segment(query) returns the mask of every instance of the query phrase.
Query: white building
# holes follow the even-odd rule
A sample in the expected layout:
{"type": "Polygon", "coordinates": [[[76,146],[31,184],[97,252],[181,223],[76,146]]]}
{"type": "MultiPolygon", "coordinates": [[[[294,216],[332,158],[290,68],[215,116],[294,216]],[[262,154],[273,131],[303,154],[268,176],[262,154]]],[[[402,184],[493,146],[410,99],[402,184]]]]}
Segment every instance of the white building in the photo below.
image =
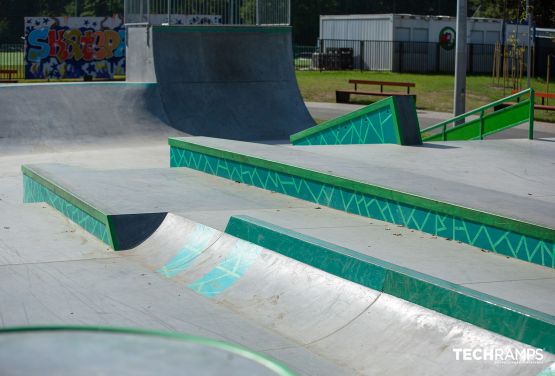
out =
{"type": "MultiPolygon", "coordinates": [[[[355,66],[363,65],[365,69],[376,70],[415,71],[419,72],[452,71],[454,66],[454,49],[446,48],[438,44],[441,34],[449,33],[450,28],[454,34],[456,27],[456,17],[444,16],[426,16],[403,14],[371,14],[367,15],[320,15],[320,40],[324,42],[324,48],[329,47],[345,47],[354,48],[355,66]],[[334,40],[340,40],[346,42],[334,42],[334,40]]],[[[469,45],[469,69],[474,72],[491,72],[494,47],[495,43],[502,41],[503,22],[499,19],[479,18],[469,18],[467,26],[467,41],[469,45]]],[[[525,44],[527,33],[527,26],[506,25],[506,40],[517,37],[520,43],[525,44]]]]}

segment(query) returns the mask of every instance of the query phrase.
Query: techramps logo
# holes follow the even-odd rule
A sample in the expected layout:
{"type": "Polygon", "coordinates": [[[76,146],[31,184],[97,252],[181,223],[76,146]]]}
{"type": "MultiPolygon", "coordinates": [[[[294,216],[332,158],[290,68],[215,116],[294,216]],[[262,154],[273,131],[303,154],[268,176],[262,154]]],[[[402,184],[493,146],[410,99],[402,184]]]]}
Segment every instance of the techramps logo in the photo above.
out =
{"type": "Polygon", "coordinates": [[[486,348],[477,347],[479,348],[452,348],[456,361],[483,361],[492,362],[496,364],[505,365],[530,364],[543,364],[545,360],[544,349],[528,348],[519,349],[513,348],[492,347],[486,348]]]}

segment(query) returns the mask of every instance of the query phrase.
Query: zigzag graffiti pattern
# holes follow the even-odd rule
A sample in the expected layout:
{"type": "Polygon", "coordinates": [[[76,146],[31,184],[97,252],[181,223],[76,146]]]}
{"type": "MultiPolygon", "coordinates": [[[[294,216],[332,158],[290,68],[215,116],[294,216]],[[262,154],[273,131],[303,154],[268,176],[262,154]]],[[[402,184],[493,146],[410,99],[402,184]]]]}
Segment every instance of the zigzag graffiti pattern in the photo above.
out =
{"type": "Polygon", "coordinates": [[[548,267],[555,267],[555,243],[533,238],[528,236],[433,211],[378,197],[269,170],[171,146],[170,153],[170,162],[172,167],[187,167],[236,181],[285,194],[322,205],[363,216],[400,225],[438,236],[463,242],[480,248],[548,267]]]}
{"type": "Polygon", "coordinates": [[[24,203],[44,202],[48,204],[59,211],[71,220],[96,237],[105,243],[110,245],[108,230],[104,223],[99,221],[71,203],[29,177],[24,175],[23,177],[24,199],[24,203]]]}
{"type": "Polygon", "coordinates": [[[340,125],[332,127],[310,136],[308,136],[294,143],[297,145],[326,145],[349,144],[373,144],[394,143],[398,143],[393,120],[393,116],[389,107],[385,107],[373,112],[350,120],[340,125]]]}

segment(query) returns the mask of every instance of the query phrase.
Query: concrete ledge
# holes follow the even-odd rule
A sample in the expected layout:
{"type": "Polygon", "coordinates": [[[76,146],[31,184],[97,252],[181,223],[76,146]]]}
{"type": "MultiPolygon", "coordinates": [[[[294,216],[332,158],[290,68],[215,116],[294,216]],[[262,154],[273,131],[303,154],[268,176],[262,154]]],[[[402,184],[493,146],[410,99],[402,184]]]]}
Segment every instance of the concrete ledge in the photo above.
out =
{"type": "Polygon", "coordinates": [[[115,250],[124,250],[132,248],[138,245],[148,238],[158,227],[164,219],[167,213],[146,213],[116,214],[106,213],[90,204],[68,189],[57,184],[42,173],[39,168],[33,166],[25,165],[22,167],[24,192],[23,197],[25,203],[38,202],[45,202],[59,211],[68,218],[115,250]]]}
{"type": "Polygon", "coordinates": [[[237,152],[203,145],[202,140],[169,138],[171,167],[187,167],[236,181],[285,194],[351,213],[377,219],[462,242],[487,250],[552,268],[555,268],[555,229],[550,228],[497,214],[458,205],[351,179],[237,152]]]}
{"type": "Polygon", "coordinates": [[[353,144],[379,144],[388,143],[404,145],[418,145],[422,144],[414,99],[410,97],[389,97],[350,113],[328,121],[289,136],[291,143],[295,145],[330,145],[353,144]]]}
{"type": "Polygon", "coordinates": [[[480,292],[402,267],[308,236],[247,216],[232,216],[225,231],[229,234],[277,252],[332,274],[375,290],[392,295],[427,308],[530,345],[538,347],[550,352],[555,352],[555,317],[480,292]]]}

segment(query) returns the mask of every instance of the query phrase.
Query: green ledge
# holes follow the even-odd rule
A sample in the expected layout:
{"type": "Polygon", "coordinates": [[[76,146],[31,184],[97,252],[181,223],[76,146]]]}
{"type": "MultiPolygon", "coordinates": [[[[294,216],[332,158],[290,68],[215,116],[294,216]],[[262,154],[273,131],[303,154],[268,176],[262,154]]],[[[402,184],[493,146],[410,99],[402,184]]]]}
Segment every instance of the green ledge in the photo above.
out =
{"type": "Polygon", "coordinates": [[[111,225],[111,220],[110,216],[97,209],[82,199],[71,193],[51,180],[34,171],[28,166],[22,165],[21,169],[24,176],[29,178],[38,184],[50,191],[54,194],[77,208],[104,225],[106,227],[108,234],[108,244],[114,249],[118,248],[114,245],[117,245],[116,236],[111,225]]]}
{"type": "Polygon", "coordinates": [[[394,96],[369,105],[360,109],[294,134],[290,136],[290,142],[294,145],[333,145],[356,144],[383,144],[418,145],[422,143],[414,98],[409,96],[402,97],[394,96]]]}
{"type": "Polygon", "coordinates": [[[232,353],[255,362],[263,366],[281,376],[295,376],[296,374],[290,370],[284,365],[269,356],[256,352],[239,345],[209,338],[174,332],[168,332],[155,330],[119,327],[99,326],[88,326],[55,325],[51,326],[36,326],[10,327],[0,328],[0,335],[5,334],[30,333],[37,332],[83,332],[132,335],[155,337],[163,338],[187,342],[222,350],[232,353]]]}
{"type": "MultiPolygon", "coordinates": [[[[309,139],[315,136],[320,135],[331,130],[345,125],[351,122],[362,118],[370,114],[372,114],[389,109],[392,121],[395,122],[395,129],[398,130],[396,125],[397,121],[396,116],[394,116],[394,103],[392,97],[389,97],[380,101],[347,114],[325,122],[294,134],[290,136],[290,142],[295,145],[301,143],[304,139],[309,139]]],[[[395,143],[398,143],[400,139],[398,132],[395,135],[395,143]]]]}
{"type": "Polygon", "coordinates": [[[231,216],[225,232],[234,236],[279,253],[337,276],[375,290],[389,294],[424,307],[530,345],[555,353],[555,317],[443,280],[386,262],[328,242],[292,231],[248,216],[231,216]]]}
{"type": "MultiPolygon", "coordinates": [[[[430,210],[443,214],[510,231],[541,240],[555,242],[555,230],[550,228],[478,210],[465,207],[379,186],[299,167],[248,155],[202,145],[176,138],[168,138],[168,144],[173,147],[199,153],[214,157],[232,161],[247,165],[266,169],[272,171],[285,174],[352,191],[402,203],[419,208],[430,210]]],[[[171,166],[175,168],[184,166],[171,166]]]]}

